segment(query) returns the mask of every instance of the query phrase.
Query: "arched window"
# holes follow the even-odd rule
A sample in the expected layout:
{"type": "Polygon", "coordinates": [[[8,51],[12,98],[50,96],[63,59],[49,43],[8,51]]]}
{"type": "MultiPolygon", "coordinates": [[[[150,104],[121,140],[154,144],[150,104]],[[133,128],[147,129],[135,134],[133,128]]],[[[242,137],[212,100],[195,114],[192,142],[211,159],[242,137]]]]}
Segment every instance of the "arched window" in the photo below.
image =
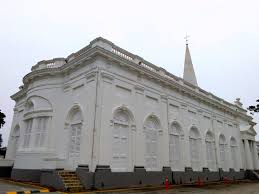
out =
{"type": "Polygon", "coordinates": [[[47,143],[47,134],[49,123],[51,119],[52,111],[52,106],[50,102],[46,99],[40,96],[31,96],[26,100],[25,107],[25,112],[24,116],[25,120],[25,126],[23,142],[23,148],[33,148],[31,149],[45,148],[48,146],[47,143]],[[34,142],[31,142],[31,139],[34,139],[34,142]]]}
{"type": "Polygon", "coordinates": [[[32,127],[33,119],[28,119],[26,120],[25,121],[25,125],[26,125],[25,127],[23,143],[23,148],[27,148],[30,147],[30,142],[32,131],[32,127]]]}
{"type": "Polygon", "coordinates": [[[25,106],[26,112],[30,112],[34,110],[34,105],[32,101],[30,100],[28,100],[25,106]]]}
{"type": "Polygon", "coordinates": [[[232,160],[233,168],[237,170],[238,166],[237,159],[237,143],[235,138],[233,137],[231,137],[230,142],[231,156],[232,160]]]}
{"type": "Polygon", "coordinates": [[[47,117],[39,117],[35,118],[36,125],[35,128],[35,139],[34,146],[37,147],[44,147],[45,143],[46,145],[45,139],[46,141],[47,128],[49,117],[45,116],[47,117]]]}
{"type": "Polygon", "coordinates": [[[14,129],[12,134],[12,138],[14,145],[15,152],[16,152],[19,146],[20,131],[20,129],[19,125],[16,125],[14,129]]]}
{"type": "Polygon", "coordinates": [[[71,116],[70,125],[71,129],[70,148],[70,154],[80,154],[81,137],[82,121],[83,120],[81,110],[79,108],[75,108],[75,109],[71,111],[71,116]]]}
{"type": "Polygon", "coordinates": [[[129,163],[130,139],[130,114],[127,110],[127,109],[119,109],[115,112],[113,120],[114,124],[113,131],[112,154],[112,167],[113,171],[127,171],[129,167],[129,163]]]}
{"type": "Polygon", "coordinates": [[[172,169],[176,170],[180,168],[181,164],[181,142],[184,135],[183,136],[183,132],[179,124],[175,122],[173,122],[170,127],[169,130],[169,163],[172,169]]]}
{"type": "Polygon", "coordinates": [[[225,137],[222,133],[219,137],[219,145],[220,157],[221,165],[222,169],[227,169],[226,163],[227,165],[226,156],[226,144],[227,146],[225,137]]]}
{"type": "Polygon", "coordinates": [[[72,107],[68,114],[66,118],[65,128],[68,129],[69,144],[68,155],[69,168],[70,170],[74,170],[78,165],[79,163],[80,153],[81,139],[81,135],[83,123],[83,115],[81,110],[79,106],[78,105],[74,105],[76,106],[72,107]]]}
{"type": "Polygon", "coordinates": [[[211,170],[216,170],[216,158],[215,141],[214,136],[212,132],[208,131],[206,134],[205,142],[206,144],[206,155],[208,168],[211,170]]]}
{"type": "Polygon", "coordinates": [[[146,149],[145,156],[146,168],[149,170],[156,170],[158,167],[158,131],[160,127],[160,123],[157,117],[153,115],[150,115],[146,120],[144,124],[145,135],[146,149]]]}
{"type": "Polygon", "coordinates": [[[200,170],[200,163],[201,145],[201,141],[200,134],[197,128],[196,127],[192,127],[190,130],[189,142],[190,144],[190,152],[191,166],[193,170],[200,170]]]}

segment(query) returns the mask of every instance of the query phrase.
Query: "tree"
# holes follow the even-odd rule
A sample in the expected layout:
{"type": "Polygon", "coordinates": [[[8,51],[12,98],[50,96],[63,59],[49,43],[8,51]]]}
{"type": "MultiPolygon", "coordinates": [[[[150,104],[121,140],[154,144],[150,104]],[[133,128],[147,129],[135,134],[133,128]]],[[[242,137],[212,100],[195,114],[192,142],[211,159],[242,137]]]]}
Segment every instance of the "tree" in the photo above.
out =
{"type": "MultiPolygon", "coordinates": [[[[5,115],[5,114],[1,112],[1,109],[0,112],[0,128],[2,128],[5,123],[5,120],[4,120],[6,116],[5,115]]],[[[3,139],[2,138],[2,134],[0,134],[0,148],[2,145],[3,139]]]]}
{"type": "Polygon", "coordinates": [[[1,112],[1,109],[0,112],[0,128],[2,128],[5,123],[4,118],[5,120],[5,116],[6,117],[4,113],[1,112]]]}
{"type": "Polygon", "coordinates": [[[252,105],[247,108],[250,112],[250,114],[254,115],[254,113],[259,113],[259,99],[257,99],[256,102],[257,104],[256,105],[252,105]]]}
{"type": "Polygon", "coordinates": [[[1,133],[0,136],[0,149],[2,146],[2,141],[3,143],[2,135],[1,133]]]}

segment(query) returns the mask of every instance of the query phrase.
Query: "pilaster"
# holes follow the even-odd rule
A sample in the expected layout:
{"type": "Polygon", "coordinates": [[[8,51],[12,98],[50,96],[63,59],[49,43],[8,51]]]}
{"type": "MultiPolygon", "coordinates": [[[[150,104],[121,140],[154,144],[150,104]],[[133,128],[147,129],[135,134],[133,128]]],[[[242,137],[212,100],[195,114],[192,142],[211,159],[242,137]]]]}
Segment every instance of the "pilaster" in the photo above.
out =
{"type": "MultiPolygon", "coordinates": [[[[184,154],[184,158],[185,168],[191,168],[190,152],[189,135],[189,130],[190,130],[186,124],[187,123],[184,123],[184,127],[186,131],[185,132],[185,141],[184,154]]],[[[182,118],[188,118],[187,115],[188,117],[187,109],[187,105],[183,104],[181,104],[181,114],[182,118]]]]}
{"type": "Polygon", "coordinates": [[[250,148],[249,143],[247,139],[243,140],[245,141],[245,147],[246,161],[246,169],[250,169],[251,171],[252,167],[252,160],[250,148]]]}
{"type": "Polygon", "coordinates": [[[254,169],[258,170],[259,168],[258,151],[257,153],[256,142],[254,141],[252,141],[253,152],[251,153],[253,153],[254,165],[254,169]]]}

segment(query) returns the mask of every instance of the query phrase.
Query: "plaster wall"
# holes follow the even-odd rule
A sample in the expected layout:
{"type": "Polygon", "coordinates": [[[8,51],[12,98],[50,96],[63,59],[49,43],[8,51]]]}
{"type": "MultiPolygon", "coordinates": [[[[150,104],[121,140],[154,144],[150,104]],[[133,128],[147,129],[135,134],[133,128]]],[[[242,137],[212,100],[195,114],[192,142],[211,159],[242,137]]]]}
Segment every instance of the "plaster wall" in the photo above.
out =
{"type": "MultiPolygon", "coordinates": [[[[179,124],[183,133],[180,143],[180,164],[171,170],[182,171],[187,167],[191,167],[190,149],[189,140],[191,127],[198,128],[201,147],[200,145],[199,166],[195,171],[200,171],[204,168],[208,168],[206,157],[206,147],[205,140],[206,134],[209,130],[214,134],[216,158],[216,171],[220,168],[226,171],[234,167],[230,152],[230,138],[234,137],[238,143],[237,148],[237,166],[235,170],[239,171],[244,166],[241,160],[240,139],[240,123],[248,125],[247,121],[236,118],[219,109],[183,92],[179,89],[173,88],[157,80],[149,74],[142,74],[124,64],[100,56],[96,56],[86,62],[81,62],[73,69],[68,70],[61,74],[38,77],[31,81],[28,85],[27,93],[16,102],[11,133],[8,145],[7,159],[15,159],[14,168],[19,169],[29,169],[56,168],[75,169],[79,165],[89,165],[90,171],[94,171],[97,165],[104,165],[113,166],[112,157],[113,157],[112,148],[114,121],[114,114],[116,110],[121,108],[127,110],[131,116],[129,127],[129,140],[128,167],[126,171],[132,172],[135,166],[146,166],[145,158],[146,146],[144,121],[150,116],[154,116],[159,122],[157,142],[158,166],[151,171],[162,171],[162,168],[170,166],[169,159],[169,129],[174,122],[179,124]],[[47,133],[47,141],[44,148],[38,149],[31,145],[27,148],[21,147],[25,130],[25,119],[33,117],[37,117],[46,115],[50,117],[47,133]],[[69,113],[76,106],[82,113],[82,129],[79,158],[69,159],[71,129],[69,125],[69,113]],[[219,142],[220,133],[226,137],[226,162],[224,166],[220,163],[219,142]],[[11,136],[16,125],[20,125],[20,143],[16,151],[11,136]],[[33,98],[35,99],[33,112],[26,111],[26,103],[33,98]]],[[[32,131],[32,143],[34,136],[32,131]]]]}

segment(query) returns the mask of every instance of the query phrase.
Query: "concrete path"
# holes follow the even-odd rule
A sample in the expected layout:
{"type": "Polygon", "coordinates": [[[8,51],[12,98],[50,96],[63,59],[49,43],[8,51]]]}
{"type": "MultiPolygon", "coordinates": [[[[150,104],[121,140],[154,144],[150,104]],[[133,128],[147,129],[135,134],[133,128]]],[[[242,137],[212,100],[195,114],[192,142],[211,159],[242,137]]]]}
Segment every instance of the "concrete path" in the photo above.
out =
{"type": "MultiPolygon", "coordinates": [[[[131,194],[135,193],[140,194],[259,194],[259,182],[255,182],[251,183],[247,183],[233,184],[228,184],[212,185],[200,187],[175,187],[167,191],[165,190],[144,190],[146,189],[140,190],[127,190],[129,191],[121,190],[110,190],[106,192],[100,192],[102,191],[94,192],[85,192],[85,194],[113,194],[117,193],[124,194],[131,194]]],[[[79,194],[83,194],[83,191],[82,193],[79,194]]]]}
{"type": "Polygon", "coordinates": [[[213,185],[201,187],[182,187],[168,190],[168,191],[162,190],[164,191],[158,191],[144,192],[142,193],[149,194],[195,194],[258,194],[259,192],[259,183],[242,183],[240,184],[217,185],[213,185]]]}
{"type": "Polygon", "coordinates": [[[40,188],[36,187],[27,185],[18,184],[11,182],[3,180],[0,180],[0,193],[2,193],[14,191],[24,191],[33,190],[37,190],[40,188]]]}

